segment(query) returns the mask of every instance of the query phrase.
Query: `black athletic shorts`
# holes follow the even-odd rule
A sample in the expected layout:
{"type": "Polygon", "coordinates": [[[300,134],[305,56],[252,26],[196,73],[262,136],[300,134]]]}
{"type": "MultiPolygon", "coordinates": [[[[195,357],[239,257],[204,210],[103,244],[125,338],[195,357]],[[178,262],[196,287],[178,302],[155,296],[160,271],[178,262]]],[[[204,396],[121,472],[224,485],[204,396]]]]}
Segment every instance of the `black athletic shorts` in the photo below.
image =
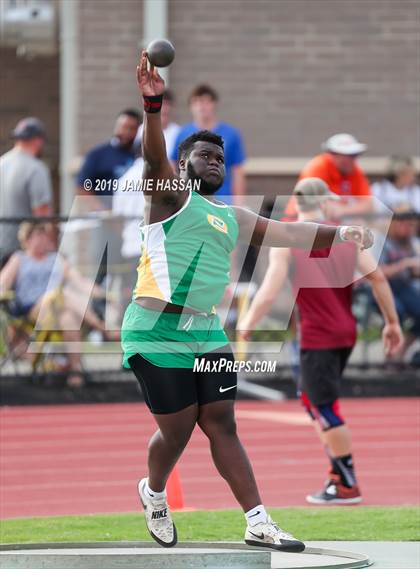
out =
{"type": "Polygon", "coordinates": [[[314,405],[318,405],[330,403],[339,398],[340,381],[345,367],[353,348],[344,347],[346,348],[326,349],[301,349],[300,354],[300,361],[301,369],[299,387],[300,391],[304,391],[308,395],[310,402],[314,405]]]}
{"type": "Polygon", "coordinates": [[[222,352],[208,352],[197,358],[198,363],[203,363],[201,371],[196,371],[192,368],[175,368],[159,367],[151,363],[138,354],[132,356],[127,360],[130,366],[140,384],[146,404],[153,414],[165,414],[174,413],[194,404],[202,405],[217,401],[235,399],[237,390],[237,373],[233,371],[234,357],[231,350],[222,352]]]}

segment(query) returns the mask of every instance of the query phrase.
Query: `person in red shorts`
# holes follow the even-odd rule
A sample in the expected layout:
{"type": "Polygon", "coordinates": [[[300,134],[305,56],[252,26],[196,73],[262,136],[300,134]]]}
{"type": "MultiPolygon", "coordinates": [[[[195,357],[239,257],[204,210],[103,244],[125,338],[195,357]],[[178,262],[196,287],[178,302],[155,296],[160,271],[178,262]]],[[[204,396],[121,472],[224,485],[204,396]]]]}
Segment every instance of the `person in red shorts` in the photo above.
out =
{"type": "MultiPolygon", "coordinates": [[[[269,266],[263,282],[252,302],[248,312],[238,323],[238,329],[245,340],[249,339],[257,324],[270,309],[285,282],[289,269],[293,270],[292,283],[299,311],[300,337],[300,372],[299,389],[302,403],[309,414],[326,450],[331,467],[326,485],[320,492],[307,496],[307,501],[314,504],[358,504],[362,499],[354,467],[350,432],[340,411],[339,400],[340,380],[356,339],[356,323],[352,311],[352,283],[357,268],[369,281],[385,322],[382,335],[385,352],[390,355],[395,354],[402,344],[402,334],[390,286],[371,254],[350,244],[344,243],[331,248],[305,253],[292,248],[271,250],[269,266]]],[[[299,221],[326,222],[323,212],[325,205],[336,197],[322,180],[314,178],[299,181],[294,190],[297,203],[299,221]]]]}
{"type": "MultiPolygon", "coordinates": [[[[342,217],[373,213],[373,201],[369,199],[371,192],[368,179],[356,161],[367,150],[367,146],[356,139],[353,135],[346,133],[340,133],[332,136],[325,141],[322,146],[324,152],[311,159],[305,166],[299,176],[299,180],[310,178],[319,178],[325,182],[331,191],[340,196],[341,200],[331,201],[325,204],[325,214],[328,219],[338,219],[342,217]]],[[[284,213],[286,218],[295,218],[297,214],[296,196],[291,196],[284,213]]]]}

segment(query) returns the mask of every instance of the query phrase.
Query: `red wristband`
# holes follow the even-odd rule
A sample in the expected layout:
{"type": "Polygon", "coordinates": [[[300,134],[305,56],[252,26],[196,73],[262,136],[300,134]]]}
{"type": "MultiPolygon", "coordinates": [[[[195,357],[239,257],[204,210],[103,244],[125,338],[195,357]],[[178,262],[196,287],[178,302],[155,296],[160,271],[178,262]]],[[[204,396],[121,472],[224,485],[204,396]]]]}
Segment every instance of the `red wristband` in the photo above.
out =
{"type": "Polygon", "coordinates": [[[148,113],[156,113],[160,112],[162,105],[163,98],[163,94],[159,95],[153,96],[143,96],[144,104],[144,111],[148,113]]]}

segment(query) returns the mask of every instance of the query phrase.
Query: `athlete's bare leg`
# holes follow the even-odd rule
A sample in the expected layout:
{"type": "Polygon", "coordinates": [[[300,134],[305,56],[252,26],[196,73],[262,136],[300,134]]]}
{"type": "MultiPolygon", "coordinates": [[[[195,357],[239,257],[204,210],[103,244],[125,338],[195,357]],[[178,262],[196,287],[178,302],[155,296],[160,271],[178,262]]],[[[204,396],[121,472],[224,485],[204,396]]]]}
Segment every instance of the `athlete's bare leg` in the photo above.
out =
{"type": "Polygon", "coordinates": [[[211,451],[214,463],[220,474],[228,483],[237,500],[245,512],[262,503],[260,497],[251,465],[245,450],[238,437],[234,413],[234,401],[219,401],[199,406],[198,424],[209,439],[211,451]]]}
{"type": "Polygon", "coordinates": [[[159,428],[152,437],[149,443],[148,465],[149,469],[149,487],[156,492],[160,492],[164,491],[167,480],[172,470],[182,453],[190,438],[197,421],[198,413],[198,406],[195,404],[175,413],[165,414],[153,414],[159,428]]]}

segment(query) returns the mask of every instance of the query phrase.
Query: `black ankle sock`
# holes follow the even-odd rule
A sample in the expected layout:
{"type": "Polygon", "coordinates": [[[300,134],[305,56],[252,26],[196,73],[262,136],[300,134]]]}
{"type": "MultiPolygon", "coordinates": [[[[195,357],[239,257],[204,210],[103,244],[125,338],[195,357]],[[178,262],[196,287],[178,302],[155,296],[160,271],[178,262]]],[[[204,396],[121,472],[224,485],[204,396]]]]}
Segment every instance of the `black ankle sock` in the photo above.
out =
{"type": "Polygon", "coordinates": [[[353,459],[352,454],[347,455],[338,457],[331,457],[332,471],[336,474],[340,476],[340,480],[343,485],[347,487],[352,487],[358,484],[357,482],[354,470],[353,459]]]}

